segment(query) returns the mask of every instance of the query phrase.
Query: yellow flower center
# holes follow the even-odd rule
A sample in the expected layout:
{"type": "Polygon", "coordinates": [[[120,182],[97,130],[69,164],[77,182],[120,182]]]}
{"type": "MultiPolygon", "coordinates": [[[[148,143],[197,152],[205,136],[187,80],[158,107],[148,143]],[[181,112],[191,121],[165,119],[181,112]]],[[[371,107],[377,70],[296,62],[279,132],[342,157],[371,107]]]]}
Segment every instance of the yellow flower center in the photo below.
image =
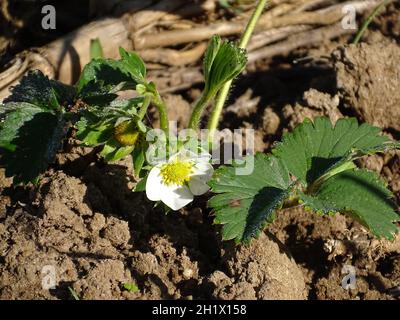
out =
{"type": "Polygon", "coordinates": [[[164,184],[169,185],[175,185],[182,186],[186,183],[190,181],[190,174],[192,173],[193,163],[190,161],[177,159],[173,161],[162,165],[160,174],[162,177],[164,184]]]}

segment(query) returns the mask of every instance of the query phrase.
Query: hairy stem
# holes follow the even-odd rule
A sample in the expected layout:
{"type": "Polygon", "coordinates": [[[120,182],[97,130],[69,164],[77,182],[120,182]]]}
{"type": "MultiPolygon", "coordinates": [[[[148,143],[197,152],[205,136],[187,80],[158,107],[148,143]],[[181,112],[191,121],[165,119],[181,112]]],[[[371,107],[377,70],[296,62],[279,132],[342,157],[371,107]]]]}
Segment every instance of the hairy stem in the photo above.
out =
{"type": "Polygon", "coordinates": [[[210,100],[210,98],[206,95],[203,93],[196,103],[193,109],[189,123],[189,128],[192,129],[197,130],[199,127],[200,119],[203,112],[210,100]]]}
{"type": "Polygon", "coordinates": [[[152,99],[151,95],[146,95],[143,102],[138,114],[139,121],[140,120],[142,120],[146,114],[148,108],[150,104],[152,99]]]}
{"type": "Polygon", "coordinates": [[[357,44],[361,39],[367,29],[369,25],[372,21],[388,3],[392,2],[392,0],[384,0],[379,4],[367,18],[363,24],[360,29],[357,33],[352,43],[355,44],[357,44]]]}
{"type": "Polygon", "coordinates": [[[158,92],[156,92],[152,99],[152,102],[157,109],[159,114],[160,120],[160,126],[163,131],[168,135],[169,131],[169,125],[168,120],[167,109],[165,104],[158,92]]]}
{"type": "MultiPolygon", "coordinates": [[[[215,105],[208,124],[209,133],[208,134],[208,141],[210,142],[213,140],[214,134],[219,122],[223,107],[225,103],[232,83],[232,80],[224,84],[224,85],[218,94],[215,105]]],[[[248,43],[256,25],[267,3],[267,0],[260,0],[257,5],[248,23],[239,43],[239,47],[245,49],[248,43]]]]}

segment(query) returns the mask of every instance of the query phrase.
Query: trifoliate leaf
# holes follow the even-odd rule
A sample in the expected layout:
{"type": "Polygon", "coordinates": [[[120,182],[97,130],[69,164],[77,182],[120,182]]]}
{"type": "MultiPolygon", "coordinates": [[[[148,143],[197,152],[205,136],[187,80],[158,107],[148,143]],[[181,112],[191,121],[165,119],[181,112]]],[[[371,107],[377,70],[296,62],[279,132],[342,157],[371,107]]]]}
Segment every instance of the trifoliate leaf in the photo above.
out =
{"type": "Polygon", "coordinates": [[[254,161],[254,170],[248,175],[237,175],[238,165],[228,167],[224,166],[216,170],[215,174],[209,183],[213,192],[218,193],[214,197],[210,199],[209,204],[213,209],[216,215],[215,222],[224,225],[222,233],[225,240],[234,239],[238,242],[244,241],[248,241],[259,233],[266,224],[272,222],[275,216],[275,210],[280,208],[283,202],[288,196],[292,188],[289,173],[281,160],[273,156],[269,156],[262,154],[258,154],[254,157],[249,155],[246,159],[246,164],[249,165],[254,161]]]}
{"type": "Polygon", "coordinates": [[[377,236],[393,240],[395,233],[400,230],[394,223],[400,220],[400,215],[394,211],[396,207],[392,200],[393,196],[376,174],[365,170],[354,169],[356,170],[345,171],[330,178],[321,185],[317,193],[313,195],[307,195],[300,192],[300,199],[305,205],[318,212],[326,214],[333,212],[341,212],[347,214],[361,223],[369,229],[377,236]]]}
{"type": "Polygon", "coordinates": [[[120,46],[119,51],[121,58],[121,60],[125,67],[130,73],[131,77],[135,80],[137,84],[141,84],[145,82],[146,72],[146,68],[144,63],[140,56],[133,52],[128,52],[120,46]]]}
{"type": "Polygon", "coordinates": [[[282,142],[277,145],[272,153],[282,159],[289,170],[295,177],[301,180],[304,184],[311,183],[337,165],[341,164],[345,161],[351,161],[354,157],[377,152],[393,146],[387,137],[379,135],[381,131],[379,128],[366,124],[359,125],[355,118],[343,119],[338,120],[335,126],[332,125],[329,119],[320,117],[315,119],[314,122],[308,119],[294,129],[292,133],[284,135],[282,142]]]}
{"type": "Polygon", "coordinates": [[[213,97],[221,88],[226,82],[233,79],[243,71],[247,62],[247,58],[245,50],[240,48],[232,42],[225,41],[221,42],[219,36],[214,36],[210,41],[209,46],[206,52],[203,69],[204,70],[205,84],[205,94],[210,97],[213,97]]]}
{"type": "Polygon", "coordinates": [[[392,239],[398,228],[394,225],[400,218],[396,212],[391,193],[375,175],[367,171],[357,169],[353,160],[361,156],[400,147],[399,143],[380,135],[380,129],[366,124],[359,125],[355,119],[340,119],[334,127],[327,118],[316,118],[313,124],[309,119],[295,128],[293,132],[285,135],[282,141],[272,151],[275,156],[255,156],[255,170],[247,176],[235,175],[236,166],[219,168],[210,183],[213,191],[219,194],[212,198],[209,203],[216,213],[215,223],[224,224],[223,233],[224,239],[247,240],[256,234],[255,230],[260,230],[261,221],[269,222],[275,209],[279,208],[283,201],[292,199],[301,201],[306,207],[322,214],[329,214],[335,212],[343,212],[358,220],[373,231],[377,236],[392,239]],[[277,177],[285,177],[276,189],[268,189],[277,177]],[[269,181],[264,186],[262,180],[269,181]],[[256,169],[261,166],[265,170],[256,169]],[[264,163],[270,163],[269,167],[264,163]]]}
{"type": "Polygon", "coordinates": [[[63,101],[57,99],[57,92],[61,95],[61,84],[59,84],[55,81],[52,81],[39,70],[31,71],[21,79],[20,83],[11,89],[11,95],[4,100],[4,103],[13,102],[26,102],[35,105],[40,108],[48,110],[58,109],[60,104],[63,101]],[[56,90],[53,88],[56,87],[56,90]]]}
{"type": "Polygon", "coordinates": [[[60,147],[66,132],[66,122],[62,113],[57,113],[29,103],[22,102],[20,103],[13,103],[13,111],[3,115],[3,121],[0,126],[0,164],[5,167],[7,176],[14,176],[14,183],[25,182],[23,183],[36,182],[38,177],[47,167],[53,160],[56,153],[60,147]]]}
{"type": "Polygon", "coordinates": [[[122,47],[120,50],[121,60],[115,60],[100,58],[94,59],[88,64],[84,68],[76,86],[80,97],[87,103],[96,104],[107,104],[116,98],[116,92],[128,89],[134,89],[139,84],[145,83],[146,69],[142,59],[135,53],[125,51],[122,47]]]}

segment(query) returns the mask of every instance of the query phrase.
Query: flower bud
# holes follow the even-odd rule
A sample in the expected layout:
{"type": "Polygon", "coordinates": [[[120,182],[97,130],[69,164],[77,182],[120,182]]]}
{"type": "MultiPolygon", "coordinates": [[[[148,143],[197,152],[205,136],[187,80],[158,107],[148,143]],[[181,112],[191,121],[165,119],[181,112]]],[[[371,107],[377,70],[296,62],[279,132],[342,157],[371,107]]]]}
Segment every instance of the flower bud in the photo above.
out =
{"type": "Polygon", "coordinates": [[[135,123],[132,121],[127,120],[121,123],[114,128],[114,139],[124,146],[134,146],[137,141],[139,137],[140,132],[138,130],[135,123]]]}

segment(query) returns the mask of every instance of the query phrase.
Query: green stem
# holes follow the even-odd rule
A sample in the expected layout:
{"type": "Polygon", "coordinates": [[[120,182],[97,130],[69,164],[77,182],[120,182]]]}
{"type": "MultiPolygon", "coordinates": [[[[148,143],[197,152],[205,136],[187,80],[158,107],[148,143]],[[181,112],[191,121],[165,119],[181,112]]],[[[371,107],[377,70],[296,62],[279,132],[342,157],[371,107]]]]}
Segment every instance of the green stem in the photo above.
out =
{"type": "Polygon", "coordinates": [[[361,39],[369,25],[372,21],[385,6],[393,0],[385,0],[381,2],[367,18],[360,29],[357,33],[352,43],[355,44],[357,44],[361,39]]]}
{"type": "MultiPolygon", "coordinates": [[[[208,124],[209,133],[208,134],[208,140],[210,143],[213,139],[214,134],[219,122],[223,107],[226,101],[232,82],[232,80],[224,84],[217,97],[215,105],[208,124]]],[[[239,43],[239,47],[245,49],[250,39],[256,25],[267,3],[267,0],[260,0],[257,5],[248,23],[239,43]]]]}
{"type": "Polygon", "coordinates": [[[323,175],[310,185],[307,191],[307,194],[314,194],[319,188],[322,184],[324,182],[335,175],[336,175],[342,172],[356,168],[356,166],[353,161],[347,161],[342,164],[335,168],[334,168],[323,175]]]}
{"type": "Polygon", "coordinates": [[[158,111],[160,119],[160,126],[163,131],[168,135],[169,131],[169,125],[168,120],[167,109],[165,104],[158,92],[156,92],[152,100],[153,103],[156,107],[158,111]]]}
{"type": "Polygon", "coordinates": [[[204,110],[208,104],[210,100],[209,96],[205,95],[204,92],[203,93],[196,103],[193,109],[191,117],[189,123],[189,128],[192,129],[196,130],[198,129],[201,116],[204,110]]]}
{"type": "Polygon", "coordinates": [[[152,96],[150,95],[146,95],[144,99],[141,107],[139,111],[138,116],[139,120],[142,120],[146,114],[148,108],[151,102],[152,96]]]}

